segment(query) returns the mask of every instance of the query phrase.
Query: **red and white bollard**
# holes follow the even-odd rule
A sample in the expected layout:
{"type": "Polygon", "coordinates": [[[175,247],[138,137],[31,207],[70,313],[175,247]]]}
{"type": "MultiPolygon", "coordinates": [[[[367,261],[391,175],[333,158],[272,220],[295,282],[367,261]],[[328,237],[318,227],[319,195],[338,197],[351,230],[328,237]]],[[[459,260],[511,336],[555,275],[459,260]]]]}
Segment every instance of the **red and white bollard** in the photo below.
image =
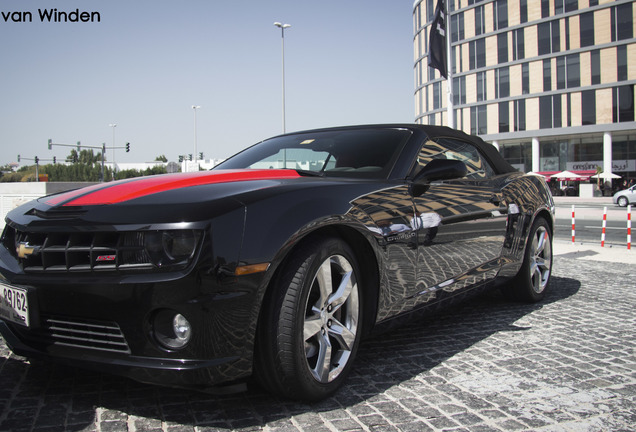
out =
{"type": "Polygon", "coordinates": [[[631,248],[631,205],[628,205],[627,208],[627,249],[630,250],[631,248]]]}
{"type": "Polygon", "coordinates": [[[572,243],[575,243],[575,207],[576,206],[572,205],[572,243]]]}
{"type": "Polygon", "coordinates": [[[606,225],[607,211],[607,207],[604,207],[603,219],[602,226],[602,232],[601,243],[601,247],[605,247],[604,246],[606,231],[606,225]]]}

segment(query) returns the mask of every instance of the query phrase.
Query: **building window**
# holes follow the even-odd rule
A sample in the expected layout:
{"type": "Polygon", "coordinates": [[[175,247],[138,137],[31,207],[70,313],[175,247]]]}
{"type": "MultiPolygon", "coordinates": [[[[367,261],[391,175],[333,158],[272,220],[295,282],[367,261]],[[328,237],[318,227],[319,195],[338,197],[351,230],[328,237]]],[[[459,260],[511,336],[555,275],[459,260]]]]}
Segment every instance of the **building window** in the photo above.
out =
{"type": "Polygon", "coordinates": [[[552,95],[553,111],[553,128],[562,128],[562,99],[561,95],[552,95]]]}
{"type": "Polygon", "coordinates": [[[550,91],[551,89],[551,59],[544,59],[543,62],[543,91],[550,91]]]}
{"type": "Polygon", "coordinates": [[[562,89],[566,88],[566,67],[565,56],[560,56],[562,57],[557,57],[556,61],[557,77],[557,89],[562,89]]]}
{"type": "Polygon", "coordinates": [[[635,120],[634,93],[634,85],[627,85],[613,88],[613,123],[622,122],[631,122],[635,120]]]}
{"type": "Polygon", "coordinates": [[[539,99],[539,128],[544,129],[548,129],[552,127],[552,96],[541,96],[539,99]]]}
{"type": "Polygon", "coordinates": [[[508,62],[508,40],[507,33],[504,32],[497,35],[498,57],[498,63],[500,64],[508,62]]]}
{"type": "Polygon", "coordinates": [[[549,0],[541,0],[541,16],[542,18],[546,18],[550,16],[550,4],[549,0]]]}
{"type": "Polygon", "coordinates": [[[434,18],[435,7],[434,4],[434,0],[426,0],[427,20],[427,22],[431,22],[434,18]]]}
{"type": "Polygon", "coordinates": [[[628,79],[628,73],[627,50],[627,45],[617,46],[617,78],[620,82],[628,79]]]}
{"type": "Polygon", "coordinates": [[[522,63],[522,94],[529,94],[529,84],[530,80],[529,79],[529,65],[528,63],[524,63],[523,65],[522,63]]]}
{"type": "Polygon", "coordinates": [[[480,134],[487,134],[487,105],[480,105],[478,106],[474,106],[470,108],[471,122],[471,134],[475,135],[480,134]]]}
{"type": "Polygon", "coordinates": [[[594,12],[588,12],[580,15],[580,47],[593,46],[594,44],[594,12]]]}
{"type": "Polygon", "coordinates": [[[569,88],[580,87],[580,64],[579,53],[566,56],[567,82],[567,87],[569,88]]]}
{"type": "Polygon", "coordinates": [[[562,127],[561,99],[561,95],[556,95],[552,96],[543,96],[539,98],[540,129],[558,128],[562,127]]]}
{"type": "Polygon", "coordinates": [[[551,22],[551,42],[551,51],[552,53],[559,52],[560,50],[560,20],[556,20],[551,22]]]}
{"type": "Polygon", "coordinates": [[[495,70],[495,98],[504,98],[510,96],[510,88],[509,67],[504,67],[495,70]]]}
{"type": "Polygon", "coordinates": [[[456,42],[460,41],[464,39],[464,12],[460,12],[451,16],[451,41],[456,42]]]}
{"type": "Polygon", "coordinates": [[[538,23],[538,51],[539,55],[550,54],[551,50],[550,44],[551,40],[550,29],[550,22],[538,23]]]}
{"type": "Polygon", "coordinates": [[[629,39],[633,38],[633,20],[632,3],[627,3],[611,8],[611,38],[612,42],[620,40],[629,39]]]}
{"type": "Polygon", "coordinates": [[[528,13],[527,0],[520,0],[520,23],[526,23],[528,20],[528,13]]]}
{"type": "Polygon", "coordinates": [[[477,84],[477,101],[483,101],[487,99],[487,81],[486,72],[479,72],[476,74],[477,84]]]}
{"type": "Polygon", "coordinates": [[[433,88],[433,109],[436,110],[440,108],[441,106],[441,99],[440,82],[436,82],[432,84],[433,88]]]}
{"type": "Polygon", "coordinates": [[[486,63],[486,58],[485,39],[480,39],[478,40],[469,42],[469,68],[472,70],[479,68],[485,67],[486,63]]]}
{"type": "Polygon", "coordinates": [[[581,107],[582,111],[582,125],[592,125],[596,124],[596,105],[595,90],[582,91],[581,107]]]}
{"type": "Polygon", "coordinates": [[[475,35],[480,35],[484,33],[486,29],[485,28],[485,21],[484,6],[479,6],[474,9],[475,15],[475,35]]]}
{"type": "Polygon", "coordinates": [[[501,102],[497,105],[499,105],[499,133],[505,132],[509,132],[509,102],[501,102]]]}
{"type": "Polygon", "coordinates": [[[525,131],[526,129],[525,99],[520,100],[515,100],[513,104],[514,118],[514,131],[525,131]]]}
{"type": "Polygon", "coordinates": [[[513,60],[519,60],[524,59],[525,55],[524,32],[524,28],[520,28],[511,32],[513,40],[512,42],[513,46],[513,60]]]}
{"type": "Polygon", "coordinates": [[[578,9],[578,0],[565,0],[565,13],[575,11],[578,9]]]}
{"type": "Polygon", "coordinates": [[[507,0],[496,0],[494,7],[494,11],[495,15],[494,20],[495,30],[499,30],[508,27],[508,15],[507,0]]]}
{"type": "Polygon", "coordinates": [[[466,76],[462,76],[453,78],[453,103],[456,105],[462,104],[466,104],[466,76]]]}
{"type": "Polygon", "coordinates": [[[599,49],[591,51],[591,84],[593,85],[601,83],[601,78],[600,55],[600,51],[599,49]]]}
{"type": "Polygon", "coordinates": [[[557,20],[550,22],[538,23],[538,51],[539,55],[543,55],[558,52],[560,51],[560,28],[559,21],[557,20]]]}

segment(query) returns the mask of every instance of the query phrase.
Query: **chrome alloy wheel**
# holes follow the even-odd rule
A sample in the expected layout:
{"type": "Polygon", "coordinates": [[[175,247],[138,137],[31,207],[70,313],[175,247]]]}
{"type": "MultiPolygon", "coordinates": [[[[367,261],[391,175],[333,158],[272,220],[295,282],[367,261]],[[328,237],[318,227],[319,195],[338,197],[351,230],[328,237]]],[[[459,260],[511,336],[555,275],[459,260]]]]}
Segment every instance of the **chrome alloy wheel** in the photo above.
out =
{"type": "Polygon", "coordinates": [[[530,252],[530,276],[532,289],[538,294],[543,292],[547,285],[550,277],[552,257],[552,249],[549,231],[543,226],[539,226],[533,237],[530,252]]]}
{"type": "Polygon", "coordinates": [[[359,292],[356,277],[351,264],[343,255],[333,255],[325,260],[318,269],[312,283],[305,310],[305,316],[303,325],[306,361],[312,375],[319,383],[330,383],[338,377],[349,361],[355,343],[360,312],[359,292]]]}

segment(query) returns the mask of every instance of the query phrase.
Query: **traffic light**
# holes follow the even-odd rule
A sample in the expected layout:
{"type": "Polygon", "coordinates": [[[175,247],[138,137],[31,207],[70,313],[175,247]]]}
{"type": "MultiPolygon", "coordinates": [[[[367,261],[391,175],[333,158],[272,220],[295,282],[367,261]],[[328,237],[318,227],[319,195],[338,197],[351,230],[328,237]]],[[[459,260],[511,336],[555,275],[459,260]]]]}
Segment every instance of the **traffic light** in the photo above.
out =
{"type": "Polygon", "coordinates": [[[79,154],[80,151],[81,143],[79,140],[77,143],[77,150],[79,154]]]}
{"type": "Polygon", "coordinates": [[[204,156],[203,152],[200,152],[199,155],[199,160],[203,160],[203,156],[204,156]]]}
{"type": "MultiPolygon", "coordinates": [[[[179,161],[180,163],[183,162],[183,155],[179,155],[179,161]]],[[[18,162],[19,160],[19,155],[18,157],[18,162]]]]}
{"type": "Polygon", "coordinates": [[[53,164],[56,164],[56,156],[53,156],[53,164]]]}
{"type": "Polygon", "coordinates": [[[19,163],[21,158],[22,157],[18,154],[17,158],[17,162],[19,163]]]}
{"type": "Polygon", "coordinates": [[[35,164],[38,164],[39,163],[39,159],[38,156],[35,156],[34,158],[35,164]]]}
{"type": "Polygon", "coordinates": [[[192,161],[193,159],[193,155],[191,154],[189,154],[189,160],[192,161]]]}
{"type": "Polygon", "coordinates": [[[48,149],[51,150],[52,148],[52,139],[48,139],[48,149]]]}
{"type": "Polygon", "coordinates": [[[125,151],[128,152],[130,151],[130,144],[128,141],[125,146],[125,151]]]}

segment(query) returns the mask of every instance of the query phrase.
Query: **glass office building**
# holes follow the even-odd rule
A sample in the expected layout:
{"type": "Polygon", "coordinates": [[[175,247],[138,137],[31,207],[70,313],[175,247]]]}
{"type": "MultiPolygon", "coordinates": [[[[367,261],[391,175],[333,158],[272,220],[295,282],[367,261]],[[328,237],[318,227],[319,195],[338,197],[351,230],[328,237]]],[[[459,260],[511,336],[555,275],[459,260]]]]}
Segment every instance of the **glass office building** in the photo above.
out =
{"type": "MultiPolygon", "coordinates": [[[[636,178],[636,130],[634,92],[636,81],[636,2],[623,0],[448,0],[447,32],[450,36],[450,69],[452,77],[452,113],[455,128],[477,135],[496,146],[506,159],[520,170],[525,172],[588,171],[600,166],[605,172],[613,172],[628,180],[636,178]]],[[[437,0],[419,0],[414,3],[415,112],[417,124],[449,125],[447,82],[437,70],[428,67],[429,37],[437,0]]]]}

